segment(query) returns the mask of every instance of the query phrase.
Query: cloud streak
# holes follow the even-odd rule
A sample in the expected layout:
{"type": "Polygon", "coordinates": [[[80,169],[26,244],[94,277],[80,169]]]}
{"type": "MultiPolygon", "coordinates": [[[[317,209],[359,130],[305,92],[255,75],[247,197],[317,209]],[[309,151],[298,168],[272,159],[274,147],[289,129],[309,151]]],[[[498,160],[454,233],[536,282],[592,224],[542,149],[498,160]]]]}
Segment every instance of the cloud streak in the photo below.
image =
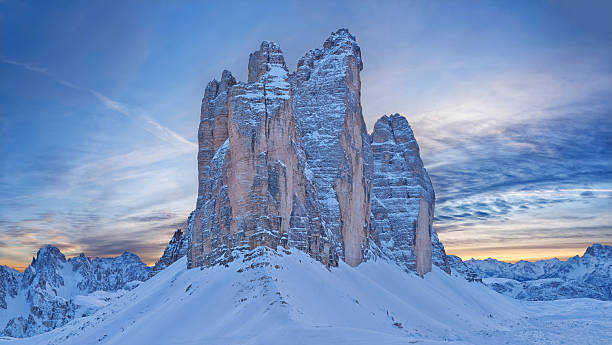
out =
{"type": "Polygon", "coordinates": [[[197,144],[188,140],[179,134],[148,116],[143,114],[138,114],[126,105],[110,98],[103,94],[93,89],[86,87],[77,85],[61,78],[56,77],[45,69],[34,64],[9,59],[0,56],[0,62],[20,67],[25,69],[51,78],[59,84],[72,89],[80,91],[87,91],[92,95],[103,105],[107,108],[114,111],[134,119],[141,127],[152,134],[159,139],[170,144],[177,145],[184,145],[192,149],[197,149],[197,144]]]}
{"type": "Polygon", "coordinates": [[[56,77],[45,69],[36,65],[0,57],[0,61],[49,78],[58,84],[71,89],[88,93],[107,109],[126,116],[164,143],[160,145],[147,146],[96,160],[65,169],[62,174],[54,178],[54,183],[25,195],[0,201],[7,207],[0,216],[0,256],[4,262],[22,268],[21,262],[28,256],[23,254],[26,247],[32,256],[39,247],[49,244],[56,245],[69,256],[84,252],[91,256],[118,255],[127,250],[137,253],[146,263],[152,263],[159,257],[164,245],[175,228],[184,221],[195,199],[194,192],[180,187],[176,179],[193,180],[195,174],[190,160],[186,171],[177,174],[176,169],[185,166],[182,156],[195,153],[197,145],[146,115],[93,89],[56,77]],[[4,211],[25,209],[41,208],[43,213],[26,219],[14,219],[4,211]]]}

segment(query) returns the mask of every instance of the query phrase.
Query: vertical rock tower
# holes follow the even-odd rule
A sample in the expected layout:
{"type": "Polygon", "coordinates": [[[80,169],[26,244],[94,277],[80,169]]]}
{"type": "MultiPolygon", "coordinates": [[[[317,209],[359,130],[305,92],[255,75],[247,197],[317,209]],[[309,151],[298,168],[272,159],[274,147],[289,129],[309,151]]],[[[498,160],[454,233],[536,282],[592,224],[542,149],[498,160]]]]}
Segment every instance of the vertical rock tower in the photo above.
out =
{"type": "Polygon", "coordinates": [[[385,115],[378,120],[371,135],[371,145],[374,157],[374,179],[372,209],[382,251],[405,269],[423,275],[431,270],[432,260],[445,271],[450,273],[450,269],[443,249],[432,227],[435,202],[435,193],[430,179],[420,157],[419,148],[411,128],[406,119],[398,113],[390,116],[385,115]]]}
{"type": "Polygon", "coordinates": [[[279,46],[272,42],[263,42],[258,50],[250,55],[247,82],[237,82],[229,71],[223,71],[220,81],[214,80],[207,85],[203,99],[198,137],[199,142],[198,165],[199,186],[196,209],[189,218],[186,234],[188,240],[187,253],[189,267],[208,266],[231,258],[230,251],[264,246],[275,249],[279,246],[303,250],[326,265],[334,266],[341,260],[354,267],[366,260],[370,245],[377,246],[379,234],[384,255],[397,261],[407,269],[423,274],[432,269],[432,238],[438,239],[431,227],[435,197],[409,126],[403,117],[396,115],[379,119],[372,137],[368,136],[362,113],[360,72],[363,67],[359,45],[346,28],[331,34],[320,49],[311,50],[299,60],[297,70],[290,74],[279,46]],[[404,163],[398,163],[397,155],[404,157],[404,163]],[[396,204],[394,198],[403,200],[396,204]]]}
{"type": "Polygon", "coordinates": [[[224,71],[220,82],[213,81],[207,86],[203,102],[199,135],[199,191],[197,207],[189,221],[188,231],[191,235],[191,244],[188,251],[189,266],[206,266],[228,258],[231,250],[239,248],[254,248],[260,246],[275,248],[280,245],[306,251],[323,263],[335,265],[337,261],[321,219],[314,186],[309,178],[300,137],[296,129],[293,107],[293,94],[286,65],[279,46],[271,42],[263,42],[259,50],[251,54],[249,61],[248,82],[238,84],[228,71],[224,71]]]}
{"type": "Polygon", "coordinates": [[[360,49],[352,35],[345,29],[339,29],[326,40],[322,49],[311,50],[300,60],[293,81],[294,96],[293,103],[296,117],[302,132],[302,139],[308,165],[314,176],[322,218],[336,243],[338,254],[348,265],[355,266],[361,263],[368,246],[368,236],[370,224],[370,198],[372,173],[372,155],[369,143],[369,138],[363,118],[360,99],[361,95],[360,72],[363,68],[360,49]]]}

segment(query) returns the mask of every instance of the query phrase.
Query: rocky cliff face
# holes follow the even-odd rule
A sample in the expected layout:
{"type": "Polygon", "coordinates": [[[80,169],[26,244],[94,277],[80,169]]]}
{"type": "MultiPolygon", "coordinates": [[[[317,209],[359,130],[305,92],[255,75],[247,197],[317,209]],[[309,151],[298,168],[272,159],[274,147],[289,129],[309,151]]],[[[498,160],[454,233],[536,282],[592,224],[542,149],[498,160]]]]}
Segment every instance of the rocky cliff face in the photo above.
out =
{"type": "Polygon", "coordinates": [[[21,276],[19,272],[13,269],[6,266],[0,266],[0,309],[7,309],[7,299],[11,298],[16,296],[18,292],[20,276],[21,276]]]}
{"type": "Polygon", "coordinates": [[[430,179],[420,157],[419,148],[411,128],[405,118],[398,114],[384,116],[377,121],[370,138],[374,161],[374,172],[372,196],[372,210],[382,251],[406,269],[423,275],[431,270],[432,261],[448,273],[450,271],[444,250],[433,228],[433,216],[435,201],[435,193],[430,179]]]}
{"type": "Polygon", "coordinates": [[[363,119],[360,99],[361,93],[360,72],[363,68],[360,49],[352,35],[345,29],[341,29],[331,35],[325,42],[322,49],[311,50],[299,60],[297,70],[292,77],[292,84],[294,91],[293,105],[302,135],[302,140],[307,162],[317,189],[317,201],[320,206],[322,219],[337,245],[336,249],[339,256],[350,265],[355,266],[362,262],[369,243],[372,166],[372,156],[365,124],[363,119]]]}
{"type": "MultiPolygon", "coordinates": [[[[156,274],[187,254],[187,250],[189,243],[187,238],[181,228],[176,230],[168,244],[164,250],[163,254],[160,258],[155,264],[153,268],[150,273],[150,277],[156,274]]],[[[186,225],[182,228],[186,228],[186,225]]]]}
{"type": "Polygon", "coordinates": [[[458,277],[463,278],[471,282],[478,282],[482,283],[482,279],[478,277],[478,275],[457,256],[453,255],[447,255],[447,259],[452,271],[452,275],[458,277]]]}
{"type": "Polygon", "coordinates": [[[0,334],[15,337],[24,337],[42,333],[63,325],[75,318],[93,311],[84,309],[73,299],[79,295],[86,295],[96,291],[113,291],[132,288],[136,282],[148,279],[150,269],[135,255],[127,252],[117,258],[99,258],[91,259],[82,255],[67,260],[57,247],[48,246],[40,249],[30,265],[26,269],[23,274],[3,266],[0,269],[0,307],[4,309],[0,315],[0,334]]]}
{"type": "Polygon", "coordinates": [[[366,259],[371,242],[378,247],[380,235],[384,241],[383,254],[395,259],[408,270],[424,274],[431,270],[432,261],[449,272],[443,248],[432,228],[435,197],[431,183],[419,157],[418,147],[406,120],[402,116],[382,117],[371,138],[367,133],[362,113],[360,72],[363,68],[360,49],[354,37],[345,29],[339,29],[325,41],[322,48],[309,51],[299,60],[295,73],[289,73],[280,47],[272,42],[263,42],[258,50],[250,55],[247,82],[237,82],[229,71],[224,71],[220,81],[213,80],[207,86],[202,105],[199,132],[199,191],[196,209],[189,218],[186,236],[190,241],[187,252],[189,267],[206,266],[231,259],[230,251],[237,249],[253,249],[260,246],[294,248],[305,251],[324,264],[334,266],[340,259],[355,267],[366,259]]]}
{"type": "MultiPolygon", "coordinates": [[[[192,243],[188,251],[189,266],[204,266],[213,264],[223,258],[230,258],[229,251],[239,248],[290,246],[306,251],[324,263],[333,264],[336,260],[320,218],[319,210],[314,198],[315,192],[313,184],[307,177],[306,164],[296,129],[292,101],[292,91],[286,66],[279,46],[271,42],[263,42],[259,50],[251,55],[249,63],[249,82],[234,83],[229,72],[224,72],[221,85],[233,85],[230,90],[218,93],[212,102],[224,106],[203,107],[202,118],[209,122],[218,122],[217,131],[226,135],[200,131],[200,153],[215,152],[210,161],[206,161],[208,154],[200,155],[206,159],[200,159],[200,193],[196,209],[189,221],[188,229],[192,243]],[[217,149],[213,136],[224,142],[217,149]],[[223,83],[224,78],[233,82],[223,83]]],[[[209,95],[218,83],[211,81],[205,95],[205,101],[211,102],[209,95]]]]}
{"type": "Polygon", "coordinates": [[[557,259],[543,260],[534,262],[520,261],[514,264],[500,261],[494,259],[478,260],[471,259],[464,262],[460,260],[453,260],[453,272],[462,273],[461,266],[465,266],[472,273],[477,276],[488,286],[501,293],[518,299],[531,300],[551,300],[567,298],[591,298],[603,300],[612,300],[612,247],[599,244],[594,244],[588,247],[583,256],[576,256],[563,261],[557,259]]]}

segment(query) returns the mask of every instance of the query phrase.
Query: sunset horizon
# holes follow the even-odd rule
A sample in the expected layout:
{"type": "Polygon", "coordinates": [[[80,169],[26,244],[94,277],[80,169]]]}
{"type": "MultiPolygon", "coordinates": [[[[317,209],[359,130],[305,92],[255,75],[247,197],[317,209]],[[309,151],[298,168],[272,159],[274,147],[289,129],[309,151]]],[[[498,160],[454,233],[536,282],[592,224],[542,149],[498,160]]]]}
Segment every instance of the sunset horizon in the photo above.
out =
{"type": "Polygon", "coordinates": [[[260,41],[276,41],[285,56],[289,72],[294,71],[307,46],[318,46],[332,31],[347,27],[363,49],[362,95],[363,116],[369,134],[380,115],[398,113],[406,117],[419,144],[421,156],[432,181],[436,195],[434,227],[449,254],[465,258],[493,258],[513,261],[579,255],[592,243],[612,244],[612,163],[610,158],[612,119],[612,79],[610,37],[600,13],[564,1],[557,5],[548,2],[463,4],[385,2],[378,7],[364,2],[343,12],[339,4],[319,3],[316,10],[297,1],[282,11],[270,3],[262,13],[269,21],[254,20],[248,5],[230,12],[231,4],[161,4],[121,6],[117,4],[62,6],[6,1],[0,5],[9,16],[2,16],[0,67],[0,111],[2,116],[0,214],[0,264],[24,269],[39,247],[52,243],[70,256],[83,252],[92,257],[117,255],[128,250],[150,265],[158,259],[175,229],[186,220],[196,204],[198,132],[202,94],[209,80],[221,78],[221,70],[231,70],[238,80],[247,80],[247,64],[242,57],[257,49],[260,41]],[[231,26],[223,38],[207,30],[210,25],[222,26],[223,20],[214,13],[230,13],[243,24],[231,26]],[[167,12],[185,18],[179,25],[168,17],[167,12]],[[276,30],[281,23],[287,30],[276,30]]]}

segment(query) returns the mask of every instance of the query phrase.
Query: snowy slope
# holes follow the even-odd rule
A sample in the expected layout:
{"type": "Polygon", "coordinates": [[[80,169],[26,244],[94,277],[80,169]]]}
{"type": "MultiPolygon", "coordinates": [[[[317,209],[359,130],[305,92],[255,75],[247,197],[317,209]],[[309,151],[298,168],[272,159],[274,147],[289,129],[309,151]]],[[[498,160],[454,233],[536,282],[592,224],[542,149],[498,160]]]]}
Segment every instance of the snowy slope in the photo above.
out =
{"type": "Polygon", "coordinates": [[[185,257],[179,260],[153,277],[90,316],[75,320],[61,328],[30,338],[0,340],[0,345],[89,344],[174,344],[178,345],[217,344],[449,344],[605,344],[612,335],[612,303],[587,299],[546,302],[526,302],[514,300],[490,290],[483,285],[447,275],[437,267],[423,279],[406,273],[392,262],[372,259],[355,268],[342,264],[330,271],[303,252],[279,253],[262,247],[223,266],[187,270],[185,257]]]}
{"type": "Polygon", "coordinates": [[[477,334],[511,331],[506,325],[520,321],[523,314],[517,302],[494,292],[479,284],[452,277],[437,268],[423,279],[405,272],[394,264],[381,260],[371,260],[354,269],[344,264],[330,271],[303,252],[278,253],[263,247],[255,250],[264,254],[239,257],[227,267],[217,266],[211,268],[186,270],[185,257],[91,316],[79,319],[49,333],[26,339],[5,341],[0,344],[277,344],[402,344],[427,339],[427,343],[450,341],[461,343],[477,334]]]}

